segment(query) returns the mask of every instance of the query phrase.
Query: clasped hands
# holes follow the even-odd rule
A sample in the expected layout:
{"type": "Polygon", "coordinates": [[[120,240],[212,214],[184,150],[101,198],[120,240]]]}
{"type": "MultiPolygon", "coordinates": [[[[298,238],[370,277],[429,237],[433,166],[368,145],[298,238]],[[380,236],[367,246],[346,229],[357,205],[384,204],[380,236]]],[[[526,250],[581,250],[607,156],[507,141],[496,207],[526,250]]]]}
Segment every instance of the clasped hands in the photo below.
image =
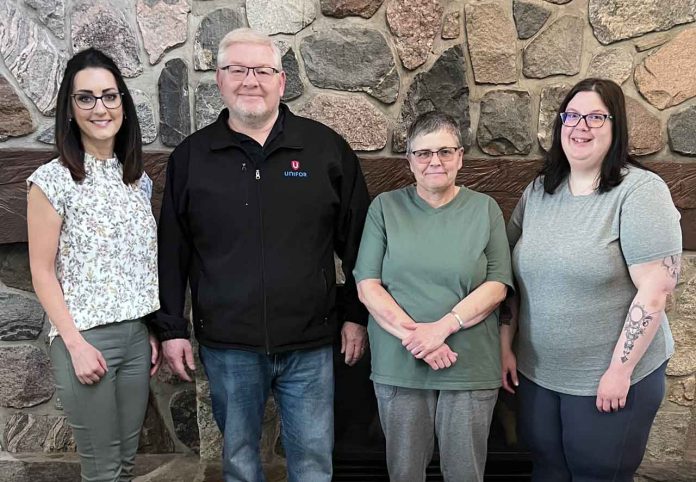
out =
{"type": "Polygon", "coordinates": [[[458,354],[451,350],[449,346],[445,343],[446,338],[454,331],[444,318],[435,322],[429,323],[423,323],[409,322],[402,324],[402,327],[410,331],[410,334],[402,340],[402,344],[415,358],[424,360],[433,370],[448,368],[454,364],[457,360],[458,354]]]}

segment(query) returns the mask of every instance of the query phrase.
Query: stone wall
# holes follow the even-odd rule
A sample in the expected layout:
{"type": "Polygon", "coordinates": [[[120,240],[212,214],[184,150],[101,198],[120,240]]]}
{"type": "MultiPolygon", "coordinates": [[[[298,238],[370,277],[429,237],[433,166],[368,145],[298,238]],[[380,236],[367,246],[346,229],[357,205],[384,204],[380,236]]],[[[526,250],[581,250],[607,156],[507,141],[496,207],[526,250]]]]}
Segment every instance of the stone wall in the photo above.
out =
{"type": "MultiPolygon", "coordinates": [[[[669,367],[669,391],[656,422],[646,457],[662,461],[696,460],[695,372],[696,268],[696,104],[696,7],[692,0],[487,0],[2,0],[0,4],[0,337],[0,449],[12,452],[57,452],[75,449],[54,391],[46,354],[47,323],[31,287],[27,261],[24,178],[50,156],[56,93],[66,61],[72,53],[90,45],[101,48],[118,61],[136,101],[145,144],[147,171],[156,182],[155,209],[157,213],[167,152],[188,134],[214,120],[222,105],[213,81],[218,40],[230,29],[247,25],[273,34],[281,47],[288,80],[284,99],[294,111],[319,120],[338,130],[360,154],[372,194],[411,182],[402,160],[407,125],[419,114],[437,107],[460,119],[468,156],[459,179],[474,188],[492,194],[508,214],[526,183],[532,178],[549,143],[554,111],[569,86],[587,76],[603,76],[621,83],[628,99],[631,152],[653,166],[667,181],[681,214],[686,251],[684,275],[669,307],[678,350],[669,367]]],[[[199,375],[198,385],[179,382],[164,370],[152,384],[152,395],[140,450],[147,452],[198,451],[205,457],[217,458],[218,444],[205,395],[205,380],[199,375]]],[[[279,460],[273,449],[277,433],[268,430],[266,458],[274,468],[279,460]]]]}

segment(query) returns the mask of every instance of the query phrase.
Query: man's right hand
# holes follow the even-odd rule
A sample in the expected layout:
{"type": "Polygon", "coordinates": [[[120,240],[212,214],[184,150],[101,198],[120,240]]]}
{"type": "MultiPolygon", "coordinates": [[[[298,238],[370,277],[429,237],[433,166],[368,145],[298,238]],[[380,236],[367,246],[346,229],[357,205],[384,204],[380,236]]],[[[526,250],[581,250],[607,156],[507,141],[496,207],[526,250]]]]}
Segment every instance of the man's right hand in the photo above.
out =
{"type": "Polygon", "coordinates": [[[192,348],[189,340],[181,338],[167,340],[162,342],[162,350],[166,361],[172,372],[185,381],[193,381],[186,369],[187,367],[191,372],[195,371],[195,367],[192,348]]]}

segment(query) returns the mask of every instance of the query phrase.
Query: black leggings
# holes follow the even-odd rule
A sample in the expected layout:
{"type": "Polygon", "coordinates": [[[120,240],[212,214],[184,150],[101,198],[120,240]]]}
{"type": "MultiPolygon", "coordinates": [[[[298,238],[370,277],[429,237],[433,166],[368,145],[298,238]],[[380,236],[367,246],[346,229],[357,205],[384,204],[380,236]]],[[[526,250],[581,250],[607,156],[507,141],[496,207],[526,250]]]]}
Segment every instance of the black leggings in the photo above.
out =
{"type": "Polygon", "coordinates": [[[629,389],[625,408],[613,413],[603,413],[598,411],[595,405],[596,396],[573,396],[546,389],[532,382],[520,374],[518,397],[518,429],[520,438],[532,453],[534,464],[532,478],[533,482],[609,482],[631,482],[644,454],[650,429],[665,392],[666,363],[629,389]]]}

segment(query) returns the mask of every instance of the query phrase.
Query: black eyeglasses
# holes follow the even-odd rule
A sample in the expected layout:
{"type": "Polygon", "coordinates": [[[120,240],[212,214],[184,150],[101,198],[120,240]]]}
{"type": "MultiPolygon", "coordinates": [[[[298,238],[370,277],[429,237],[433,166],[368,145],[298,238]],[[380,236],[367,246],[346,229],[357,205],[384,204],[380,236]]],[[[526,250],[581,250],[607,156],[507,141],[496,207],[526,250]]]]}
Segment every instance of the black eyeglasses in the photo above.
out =
{"type": "Polygon", "coordinates": [[[443,147],[436,150],[420,149],[422,150],[414,150],[410,152],[418,163],[430,163],[434,154],[437,154],[438,158],[442,162],[448,162],[454,160],[457,152],[461,147],[443,147]]]}
{"type": "Polygon", "coordinates": [[[578,125],[583,118],[588,128],[599,128],[603,126],[607,119],[613,119],[614,117],[609,114],[603,114],[593,113],[584,115],[574,112],[564,112],[559,114],[563,124],[569,127],[574,127],[578,125]]]}
{"type": "Polygon", "coordinates": [[[275,75],[281,72],[277,69],[272,67],[263,66],[255,67],[248,67],[240,65],[228,65],[220,68],[220,70],[225,70],[231,79],[237,81],[243,81],[247,76],[249,71],[253,71],[256,80],[261,83],[271,81],[275,75]]]}
{"type": "Polygon", "coordinates": [[[85,110],[92,110],[96,105],[97,100],[101,100],[105,108],[110,109],[115,109],[121,106],[122,102],[122,93],[118,92],[107,93],[100,96],[96,96],[91,94],[83,93],[72,94],[71,96],[74,100],[78,108],[85,110]]]}

